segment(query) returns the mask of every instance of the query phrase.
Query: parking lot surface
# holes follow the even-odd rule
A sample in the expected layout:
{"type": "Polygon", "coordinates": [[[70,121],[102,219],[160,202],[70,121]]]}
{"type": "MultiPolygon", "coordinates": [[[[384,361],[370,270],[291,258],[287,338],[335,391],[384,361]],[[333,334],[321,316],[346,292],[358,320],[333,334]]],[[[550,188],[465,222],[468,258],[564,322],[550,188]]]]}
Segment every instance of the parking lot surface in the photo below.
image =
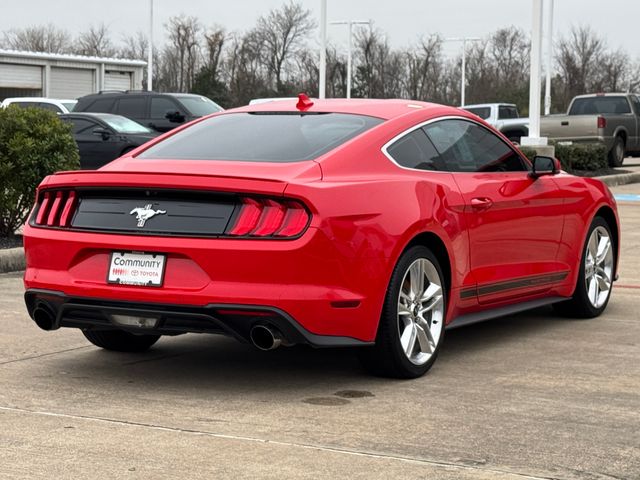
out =
{"type": "Polygon", "coordinates": [[[263,352],[222,337],[199,335],[164,338],[145,355],[106,352],[89,345],[78,331],[65,329],[49,333],[40,331],[28,317],[23,305],[20,273],[0,276],[0,479],[51,478],[317,478],[534,479],[640,479],[640,203],[631,197],[640,194],[640,184],[613,188],[618,197],[623,231],[621,275],[606,313],[598,319],[585,321],[561,319],[546,308],[447,332],[440,357],[426,377],[406,382],[367,377],[350,351],[294,348],[263,352]]]}

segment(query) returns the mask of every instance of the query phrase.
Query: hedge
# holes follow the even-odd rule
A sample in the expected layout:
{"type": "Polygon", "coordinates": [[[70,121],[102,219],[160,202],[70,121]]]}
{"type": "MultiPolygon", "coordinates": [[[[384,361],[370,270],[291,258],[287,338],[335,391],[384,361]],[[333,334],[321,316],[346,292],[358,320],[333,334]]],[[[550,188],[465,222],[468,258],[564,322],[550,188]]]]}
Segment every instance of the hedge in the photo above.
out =
{"type": "Polygon", "coordinates": [[[79,156],[77,146],[73,138],[70,125],[60,121],[55,113],[35,108],[24,109],[17,106],[10,106],[5,109],[0,109],[0,236],[12,236],[17,229],[24,224],[34,203],[36,187],[46,176],[61,170],[79,169],[79,156]]]}
{"type": "MultiPolygon", "coordinates": [[[[555,143],[555,155],[561,163],[563,170],[568,172],[579,171],[598,171],[609,167],[606,147],[602,144],[596,143],[573,144],[569,145],[555,143]]],[[[532,161],[536,154],[534,149],[522,146],[521,151],[532,161]]]]}

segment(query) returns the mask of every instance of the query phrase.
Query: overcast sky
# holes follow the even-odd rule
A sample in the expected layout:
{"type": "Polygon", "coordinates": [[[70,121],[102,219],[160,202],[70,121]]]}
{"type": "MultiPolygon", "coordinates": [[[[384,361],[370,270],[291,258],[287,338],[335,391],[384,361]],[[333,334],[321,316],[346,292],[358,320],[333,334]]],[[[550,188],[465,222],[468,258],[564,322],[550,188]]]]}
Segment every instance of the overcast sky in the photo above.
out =
{"type": "MultiPolygon", "coordinates": [[[[403,46],[414,42],[422,35],[438,33],[445,37],[468,36],[483,36],[501,27],[515,25],[531,31],[531,0],[328,0],[328,20],[373,20],[376,26],[386,31],[393,46],[403,46]]],[[[105,22],[111,29],[114,40],[120,41],[125,34],[147,29],[149,0],[21,0],[17,1],[1,0],[0,31],[50,22],[75,34],[92,23],[105,22]]],[[[555,0],[555,21],[554,30],[557,35],[568,31],[572,25],[589,25],[604,37],[610,47],[626,49],[634,59],[640,58],[640,44],[637,26],[640,19],[640,0],[555,0]]],[[[204,25],[222,25],[229,31],[241,31],[252,27],[259,16],[282,4],[283,0],[155,0],[155,26],[157,43],[161,42],[163,27],[169,17],[182,13],[199,17],[204,25]]],[[[329,38],[339,46],[346,46],[346,27],[329,26],[329,38]]],[[[302,0],[303,5],[319,16],[320,0],[302,0]]],[[[460,45],[448,44],[445,53],[453,54],[459,51],[460,45]]]]}

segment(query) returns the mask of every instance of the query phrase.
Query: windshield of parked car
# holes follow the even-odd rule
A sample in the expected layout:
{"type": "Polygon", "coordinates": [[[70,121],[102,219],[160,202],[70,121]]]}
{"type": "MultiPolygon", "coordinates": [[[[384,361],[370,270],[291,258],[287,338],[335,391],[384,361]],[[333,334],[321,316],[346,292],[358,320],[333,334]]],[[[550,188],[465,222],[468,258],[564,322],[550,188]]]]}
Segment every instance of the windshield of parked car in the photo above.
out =
{"type": "Polygon", "coordinates": [[[193,95],[185,95],[181,96],[175,96],[192,115],[198,117],[204,116],[224,110],[220,106],[208,98],[203,96],[193,95]]]}
{"type": "Polygon", "coordinates": [[[603,96],[599,97],[588,97],[575,99],[570,108],[569,115],[612,114],[627,114],[631,113],[629,103],[624,96],[603,96]]]}
{"type": "Polygon", "coordinates": [[[104,115],[99,117],[106,123],[114,130],[118,133],[129,134],[142,134],[152,132],[148,128],[134,121],[122,116],[116,115],[104,115]]]}
{"type": "Polygon", "coordinates": [[[467,111],[485,120],[490,118],[491,114],[491,108],[489,107],[474,107],[470,108],[463,108],[467,111]]]}
{"type": "Polygon", "coordinates": [[[151,147],[141,154],[139,158],[206,160],[223,160],[285,163],[314,159],[326,153],[347,141],[383,122],[381,119],[362,115],[331,113],[314,114],[294,112],[261,112],[224,114],[206,119],[151,147]]]}
{"type": "Polygon", "coordinates": [[[74,102],[61,102],[62,105],[70,112],[72,112],[74,109],[77,103],[77,101],[72,101],[74,102]]]}

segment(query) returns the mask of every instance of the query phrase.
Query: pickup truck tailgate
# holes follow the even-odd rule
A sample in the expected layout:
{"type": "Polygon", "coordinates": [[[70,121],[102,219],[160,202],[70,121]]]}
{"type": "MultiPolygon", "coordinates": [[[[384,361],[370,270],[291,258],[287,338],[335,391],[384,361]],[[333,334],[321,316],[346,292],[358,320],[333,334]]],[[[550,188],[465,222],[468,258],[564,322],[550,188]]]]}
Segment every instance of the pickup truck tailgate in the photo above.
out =
{"type": "Polygon", "coordinates": [[[577,139],[596,138],[600,135],[598,127],[598,115],[553,115],[541,118],[541,136],[555,139],[561,141],[564,139],[569,140],[577,139]]]}

